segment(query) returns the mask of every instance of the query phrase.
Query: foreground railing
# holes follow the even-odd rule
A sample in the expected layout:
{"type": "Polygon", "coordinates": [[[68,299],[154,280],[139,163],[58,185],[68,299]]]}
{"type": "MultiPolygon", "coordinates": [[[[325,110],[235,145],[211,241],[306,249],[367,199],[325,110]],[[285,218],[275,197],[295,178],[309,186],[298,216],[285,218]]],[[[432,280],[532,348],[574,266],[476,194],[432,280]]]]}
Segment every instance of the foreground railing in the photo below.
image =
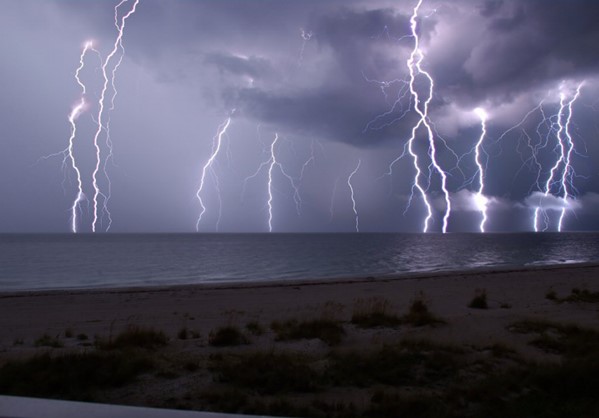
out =
{"type": "Polygon", "coordinates": [[[0,396],[0,418],[233,418],[250,417],[246,415],[229,414],[149,408],[89,403],[8,396],[0,396]]]}

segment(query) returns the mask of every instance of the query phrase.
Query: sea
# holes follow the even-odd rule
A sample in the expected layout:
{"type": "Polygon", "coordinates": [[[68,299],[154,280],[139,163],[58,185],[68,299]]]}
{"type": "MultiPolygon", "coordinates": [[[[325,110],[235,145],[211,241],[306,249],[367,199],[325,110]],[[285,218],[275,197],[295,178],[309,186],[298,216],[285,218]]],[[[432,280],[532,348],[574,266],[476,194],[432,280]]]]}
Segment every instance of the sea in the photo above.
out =
{"type": "Polygon", "coordinates": [[[114,287],[167,286],[185,284],[281,281],[296,279],[332,280],[341,278],[394,277],[400,278],[410,273],[450,271],[481,268],[515,267],[599,261],[599,233],[417,234],[111,234],[0,234],[0,291],[109,288],[114,287]]]}

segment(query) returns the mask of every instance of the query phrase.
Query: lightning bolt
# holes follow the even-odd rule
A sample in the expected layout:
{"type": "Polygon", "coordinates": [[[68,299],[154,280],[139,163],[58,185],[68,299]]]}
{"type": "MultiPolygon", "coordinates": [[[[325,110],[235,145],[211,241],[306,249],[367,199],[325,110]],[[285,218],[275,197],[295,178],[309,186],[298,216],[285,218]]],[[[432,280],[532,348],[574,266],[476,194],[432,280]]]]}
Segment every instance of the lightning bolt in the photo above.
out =
{"type": "Polygon", "coordinates": [[[65,173],[65,178],[63,181],[63,189],[66,178],[66,169],[69,164],[76,174],[77,192],[70,210],[71,214],[71,232],[78,233],[78,215],[81,209],[81,204],[88,200],[84,192],[81,171],[77,163],[74,152],[76,136],[77,136],[77,126],[76,122],[88,105],[86,100],[87,90],[86,86],[81,79],[80,74],[85,66],[85,58],[88,52],[92,51],[99,55],[99,52],[93,48],[93,41],[86,41],[79,58],[79,63],[74,75],[76,82],[81,88],[81,92],[79,100],[77,104],[73,106],[68,116],[68,120],[71,133],[68,140],[68,144],[66,148],[59,152],[44,156],[38,160],[45,160],[56,156],[63,155],[62,168],[65,173]]]}
{"type": "MultiPolygon", "coordinates": [[[[267,220],[269,232],[273,231],[272,223],[273,219],[273,212],[274,208],[273,203],[274,199],[273,188],[273,177],[275,166],[279,171],[288,181],[293,191],[293,198],[296,205],[296,209],[298,216],[300,215],[301,199],[298,186],[292,176],[288,174],[281,163],[277,159],[277,153],[276,148],[280,138],[277,132],[275,133],[275,137],[268,148],[268,159],[262,162],[253,174],[245,178],[244,182],[242,195],[244,196],[248,181],[254,178],[263,171],[264,167],[268,167],[267,174],[267,190],[268,198],[266,204],[268,212],[268,220],[267,220]]],[[[302,168],[302,175],[309,162],[314,159],[310,157],[304,164],[302,168]]]]}
{"type": "Polygon", "coordinates": [[[352,203],[352,208],[354,213],[355,219],[355,228],[356,232],[359,232],[359,216],[356,205],[354,190],[352,183],[352,179],[354,175],[358,172],[359,169],[361,164],[361,160],[359,158],[356,168],[352,171],[348,177],[347,182],[347,184],[350,190],[350,196],[352,203]]]}
{"type": "MultiPolygon", "coordinates": [[[[140,0],[135,0],[131,9],[121,17],[119,25],[118,16],[118,8],[130,0],[121,0],[115,7],[115,24],[118,34],[111,51],[105,60],[101,68],[103,80],[103,85],[98,103],[99,107],[97,118],[97,129],[93,141],[96,157],[96,162],[94,170],[92,173],[92,184],[94,189],[93,204],[93,213],[92,232],[96,232],[98,221],[99,223],[98,206],[99,197],[103,199],[102,216],[106,214],[110,228],[111,220],[111,215],[108,209],[107,204],[109,196],[101,191],[98,182],[98,176],[102,163],[102,151],[99,142],[99,138],[103,129],[107,128],[103,125],[104,116],[105,100],[108,89],[109,80],[107,72],[110,63],[122,45],[122,39],[124,35],[125,25],[128,18],[135,13],[140,0]]],[[[121,58],[114,67],[112,71],[111,85],[114,89],[114,77],[122,59],[122,54],[121,58]]],[[[115,88],[111,106],[114,106],[114,97],[116,97],[116,90],[115,88]]],[[[109,155],[112,155],[111,146],[109,144],[109,155]]],[[[111,144],[109,138],[106,143],[111,144]]]]}
{"type": "Polygon", "coordinates": [[[413,127],[411,136],[408,142],[408,152],[412,156],[414,167],[416,172],[412,189],[412,194],[416,188],[421,196],[426,207],[427,215],[424,221],[423,232],[428,232],[429,228],[429,224],[432,218],[432,207],[421,179],[422,175],[422,171],[419,166],[418,157],[414,150],[414,144],[417,132],[421,127],[425,128],[427,134],[432,168],[441,176],[441,186],[446,206],[445,212],[443,218],[442,232],[446,234],[449,219],[451,212],[451,203],[447,186],[447,174],[440,166],[437,160],[437,152],[434,137],[433,130],[429,121],[428,108],[433,96],[434,86],[434,81],[429,73],[422,68],[422,62],[424,58],[424,54],[420,48],[420,39],[417,32],[418,26],[417,19],[420,6],[421,7],[423,0],[419,0],[413,11],[410,21],[411,30],[414,41],[414,47],[406,63],[410,74],[409,85],[410,92],[414,101],[414,108],[419,116],[419,122],[413,127]],[[427,94],[422,101],[415,85],[417,75],[425,76],[429,86],[427,94]]]}
{"type": "Polygon", "coordinates": [[[481,213],[482,219],[479,228],[481,233],[485,233],[485,224],[487,220],[487,209],[488,199],[483,195],[485,174],[484,169],[485,167],[482,160],[482,154],[485,153],[483,146],[483,142],[487,133],[486,128],[486,121],[488,116],[485,110],[481,108],[477,108],[474,112],[478,115],[481,121],[481,134],[475,146],[475,162],[477,167],[478,181],[479,187],[477,192],[475,195],[475,202],[481,213]]]}
{"type": "Polygon", "coordinates": [[[81,88],[81,97],[79,103],[74,107],[69,115],[68,120],[71,127],[71,134],[69,138],[67,152],[65,156],[67,155],[72,167],[76,174],[77,186],[77,194],[71,208],[71,232],[77,233],[78,222],[77,215],[80,209],[80,205],[87,199],[83,191],[83,187],[81,173],[76,161],[74,154],[74,146],[77,130],[76,121],[86,106],[85,98],[86,92],[86,87],[80,79],[80,73],[83,69],[85,65],[84,59],[88,51],[93,48],[92,41],[87,41],[80,56],[79,65],[75,73],[75,77],[76,81],[81,88]]]}
{"type": "Polygon", "coordinates": [[[370,79],[363,74],[365,81],[372,84],[378,85],[387,103],[389,102],[389,97],[387,90],[397,84],[401,85],[397,93],[397,97],[391,106],[389,110],[376,116],[371,120],[367,124],[363,130],[363,134],[369,130],[380,130],[398,122],[406,116],[411,111],[410,102],[404,109],[404,105],[402,102],[410,94],[409,83],[405,80],[397,79],[389,81],[382,81],[370,79]],[[399,115],[385,122],[384,120],[390,116],[395,114],[399,111],[399,115]]]}
{"type": "Polygon", "coordinates": [[[543,199],[548,197],[552,193],[552,189],[557,185],[559,189],[557,193],[563,192],[562,200],[564,205],[562,208],[557,226],[558,233],[562,231],[563,222],[567,208],[568,203],[568,199],[571,195],[568,189],[573,187],[574,170],[571,164],[571,156],[575,148],[570,129],[574,104],[580,95],[584,82],[582,82],[577,87],[572,97],[568,100],[566,94],[562,90],[560,94],[560,103],[556,121],[557,129],[556,137],[557,141],[556,147],[558,154],[556,161],[549,171],[549,175],[542,190],[543,194],[534,212],[533,225],[535,232],[539,232],[539,216],[542,211],[545,221],[544,231],[548,230],[548,217],[543,207],[543,199]],[[559,176],[560,168],[562,174],[559,176]]]}
{"type": "Polygon", "coordinates": [[[567,145],[567,149],[564,160],[564,168],[561,181],[561,185],[564,193],[563,199],[564,205],[558,223],[558,231],[561,232],[564,218],[566,213],[566,208],[568,203],[567,200],[570,196],[567,186],[572,185],[574,175],[574,171],[571,165],[571,157],[575,147],[570,130],[573,108],[572,110],[573,105],[579,97],[581,89],[585,83],[583,82],[579,84],[573,97],[568,103],[568,112],[564,130],[564,135],[567,145]]]}
{"type": "MultiPolygon", "coordinates": [[[[196,231],[199,232],[199,227],[203,216],[207,209],[204,204],[202,197],[202,193],[205,183],[207,174],[209,169],[215,180],[218,194],[220,202],[220,193],[218,179],[213,171],[213,164],[221,149],[222,140],[231,122],[231,117],[228,117],[225,122],[218,126],[217,134],[213,137],[212,150],[211,154],[209,158],[202,168],[200,180],[200,185],[196,193],[196,196],[199,202],[201,209],[196,225],[196,231]]],[[[218,231],[220,221],[220,208],[219,210],[219,216],[216,227],[218,231]]],[[[223,206],[220,204],[219,208],[223,206]]]]}
{"type": "MultiPolygon", "coordinates": [[[[270,148],[270,156],[268,173],[268,199],[267,203],[268,209],[268,222],[269,232],[272,232],[273,208],[273,170],[276,165],[279,169],[280,173],[287,179],[294,190],[294,199],[297,205],[301,204],[295,199],[299,197],[299,192],[292,177],[286,172],[280,162],[277,161],[276,156],[275,148],[279,138],[278,133],[275,133],[275,137],[270,148]]],[[[299,212],[299,206],[297,206],[298,210],[299,212]]]]}

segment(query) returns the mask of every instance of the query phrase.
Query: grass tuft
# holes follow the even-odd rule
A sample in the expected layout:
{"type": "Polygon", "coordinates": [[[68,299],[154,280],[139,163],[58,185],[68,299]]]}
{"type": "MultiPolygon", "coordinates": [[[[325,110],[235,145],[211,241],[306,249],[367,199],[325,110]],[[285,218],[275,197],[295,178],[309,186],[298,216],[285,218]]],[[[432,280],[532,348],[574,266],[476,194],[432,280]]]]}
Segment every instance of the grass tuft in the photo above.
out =
{"type": "Polygon", "coordinates": [[[51,337],[51,336],[47,334],[43,334],[43,335],[34,341],[34,346],[37,347],[45,347],[60,348],[64,347],[64,344],[59,340],[58,336],[56,337],[51,337]]]}
{"type": "Polygon", "coordinates": [[[340,343],[345,333],[343,326],[338,322],[327,319],[317,319],[306,321],[289,320],[284,322],[275,321],[271,324],[271,328],[276,334],[276,340],[281,341],[290,341],[304,339],[319,339],[329,345],[336,345],[340,343]]]}
{"type": "Polygon", "coordinates": [[[478,290],[477,289],[476,294],[469,304],[468,307],[474,309],[488,309],[487,296],[486,289],[481,289],[483,290],[478,290]]]}
{"type": "Polygon", "coordinates": [[[255,336],[259,336],[263,335],[265,331],[264,328],[259,322],[255,321],[251,321],[246,324],[246,328],[251,334],[255,336]]]}
{"type": "Polygon", "coordinates": [[[185,340],[188,339],[189,335],[189,332],[187,328],[185,327],[184,327],[180,329],[177,334],[177,338],[181,340],[185,340]]]}
{"type": "Polygon", "coordinates": [[[168,344],[168,337],[161,331],[157,331],[150,328],[144,328],[136,326],[129,326],[126,330],[117,335],[113,340],[104,341],[103,339],[97,339],[96,344],[97,348],[105,350],[141,349],[153,350],[168,344]]]}
{"type": "Polygon", "coordinates": [[[444,324],[445,321],[431,313],[427,302],[423,293],[421,291],[413,300],[410,306],[407,314],[402,317],[403,322],[417,327],[428,326],[434,326],[444,324]]]}
{"type": "Polygon", "coordinates": [[[229,346],[237,346],[242,345],[249,344],[249,341],[245,335],[240,331],[238,327],[232,326],[224,326],[210,332],[209,336],[208,341],[210,345],[218,347],[229,346]]]}
{"type": "Polygon", "coordinates": [[[388,300],[380,298],[372,298],[370,299],[360,299],[356,300],[351,320],[351,323],[360,328],[395,327],[399,326],[403,321],[396,315],[389,312],[390,304],[388,300]]]}

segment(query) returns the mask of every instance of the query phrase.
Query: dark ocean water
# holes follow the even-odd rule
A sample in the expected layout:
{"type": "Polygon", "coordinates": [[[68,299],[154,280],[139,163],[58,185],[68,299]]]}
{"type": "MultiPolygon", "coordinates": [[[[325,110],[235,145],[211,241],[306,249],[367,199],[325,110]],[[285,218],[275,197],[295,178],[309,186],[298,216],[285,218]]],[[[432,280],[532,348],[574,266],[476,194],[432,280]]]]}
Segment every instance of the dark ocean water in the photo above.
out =
{"type": "Polygon", "coordinates": [[[523,233],[519,234],[205,234],[164,234],[34,235],[0,235],[0,291],[34,289],[94,288],[166,285],[230,281],[260,281],[294,279],[314,279],[393,276],[413,272],[442,271],[499,266],[518,266],[599,261],[599,233],[523,233]]]}

